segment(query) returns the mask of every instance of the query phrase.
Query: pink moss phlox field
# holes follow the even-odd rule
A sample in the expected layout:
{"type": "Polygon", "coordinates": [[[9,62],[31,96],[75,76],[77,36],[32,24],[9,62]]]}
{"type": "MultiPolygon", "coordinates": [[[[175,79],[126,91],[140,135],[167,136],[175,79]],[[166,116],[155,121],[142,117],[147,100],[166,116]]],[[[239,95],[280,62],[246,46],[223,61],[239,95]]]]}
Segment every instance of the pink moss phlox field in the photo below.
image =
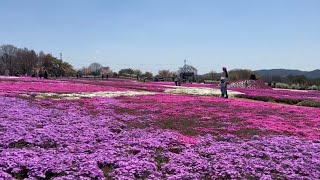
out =
{"type": "Polygon", "coordinates": [[[29,81],[0,81],[0,93],[3,94],[23,93],[26,92],[42,92],[63,93],[84,92],[108,91],[118,91],[120,90],[112,87],[109,87],[93,85],[88,85],[77,83],[72,82],[74,81],[63,81],[45,80],[35,79],[32,82],[33,78],[29,81]]]}
{"type": "MultiPolygon", "coordinates": [[[[217,87],[217,84],[202,84],[196,83],[192,84],[188,83],[182,83],[181,86],[184,87],[193,87],[204,88],[208,88],[217,87]]],[[[149,84],[155,85],[168,86],[166,87],[171,86],[175,86],[175,83],[173,82],[150,82],[149,84]]]]}
{"type": "MultiPolygon", "coordinates": [[[[242,81],[244,80],[239,80],[237,81],[229,81],[228,83],[228,87],[231,88],[236,88],[255,89],[272,89],[272,88],[266,85],[263,81],[257,80],[248,80],[242,81]]],[[[203,88],[219,88],[219,81],[214,82],[216,83],[210,84],[206,84],[194,83],[192,84],[188,83],[184,83],[180,86],[184,87],[188,87],[203,88]]],[[[173,86],[175,85],[174,82],[152,82],[148,84],[158,85],[169,86],[173,86]]]]}
{"type": "Polygon", "coordinates": [[[99,180],[110,179],[170,179],[174,180],[183,179],[320,179],[320,109],[294,106],[285,106],[263,102],[252,102],[234,99],[165,94],[161,93],[167,88],[164,84],[142,83],[125,80],[77,80],[73,79],[59,80],[43,80],[32,78],[14,78],[10,79],[0,77],[0,94],[0,179],[43,179],[66,180],[80,179],[84,180],[95,179],[99,180]],[[58,92],[71,93],[105,91],[119,91],[138,90],[160,92],[156,95],[129,97],[105,98],[100,97],[86,98],[74,100],[61,100],[24,98],[12,96],[4,97],[11,93],[24,92],[37,93],[42,92],[58,92]]]}
{"type": "Polygon", "coordinates": [[[216,137],[206,136],[197,138],[197,142],[187,145],[180,141],[181,136],[175,133],[168,132],[158,129],[131,129],[123,122],[121,116],[117,115],[111,107],[122,104],[121,100],[101,98],[68,102],[39,101],[35,104],[27,101],[11,97],[0,97],[0,108],[3,110],[0,117],[0,178],[10,179],[21,177],[32,179],[103,179],[107,178],[122,179],[176,179],[187,178],[191,179],[220,178],[224,179],[239,178],[261,178],[300,179],[305,178],[316,179],[320,178],[320,173],[318,169],[320,165],[319,156],[320,145],[311,141],[303,140],[292,137],[277,137],[267,138],[253,137],[249,142],[230,135],[216,137]],[[103,108],[104,112],[100,114],[93,113],[88,110],[95,107],[103,108]],[[88,108],[79,108],[89,104],[93,105],[88,108]]]}
{"type": "Polygon", "coordinates": [[[260,102],[252,102],[237,100],[226,100],[218,98],[214,98],[174,95],[168,95],[160,94],[154,96],[124,97],[118,98],[123,100],[123,104],[119,105],[122,108],[128,109],[131,114],[142,116],[145,114],[152,114],[156,121],[156,125],[163,127],[165,126],[169,129],[184,131],[187,125],[190,134],[202,134],[211,133],[217,135],[223,133],[228,133],[241,135],[272,135],[274,134],[295,136],[315,140],[320,138],[320,109],[303,107],[280,106],[276,104],[260,102]],[[171,120],[175,125],[170,124],[171,120]]]}
{"type": "Polygon", "coordinates": [[[112,87],[118,89],[133,90],[144,91],[159,92],[163,92],[170,87],[167,87],[162,84],[151,83],[147,83],[139,82],[131,80],[124,80],[120,81],[115,79],[112,79],[107,81],[105,80],[99,80],[95,81],[85,80],[74,80],[74,82],[76,82],[86,84],[103,86],[112,87]]]}
{"type": "Polygon", "coordinates": [[[320,92],[318,91],[298,91],[282,90],[262,89],[257,89],[253,90],[241,88],[235,88],[231,90],[233,90],[245,93],[245,97],[268,97],[273,98],[276,100],[284,99],[301,100],[313,100],[320,101],[320,92]]]}

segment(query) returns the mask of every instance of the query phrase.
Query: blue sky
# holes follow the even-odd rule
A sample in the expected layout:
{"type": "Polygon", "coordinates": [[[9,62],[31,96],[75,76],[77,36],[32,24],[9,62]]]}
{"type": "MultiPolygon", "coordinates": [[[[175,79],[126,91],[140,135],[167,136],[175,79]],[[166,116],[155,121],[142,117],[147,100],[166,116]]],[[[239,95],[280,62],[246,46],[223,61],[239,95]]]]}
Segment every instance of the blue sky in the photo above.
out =
{"type": "Polygon", "coordinates": [[[21,47],[27,47],[38,51],[42,50],[57,57],[61,51],[64,59],[78,68],[88,65],[93,62],[98,62],[117,71],[121,68],[131,67],[154,72],[163,69],[177,70],[183,63],[184,59],[199,70],[199,73],[205,73],[211,70],[220,71],[221,67],[257,69],[282,68],[309,70],[320,68],[320,0],[314,0],[164,0],[25,0],[0,0],[1,8],[0,15],[1,19],[0,28],[0,44],[11,44],[21,47]]]}

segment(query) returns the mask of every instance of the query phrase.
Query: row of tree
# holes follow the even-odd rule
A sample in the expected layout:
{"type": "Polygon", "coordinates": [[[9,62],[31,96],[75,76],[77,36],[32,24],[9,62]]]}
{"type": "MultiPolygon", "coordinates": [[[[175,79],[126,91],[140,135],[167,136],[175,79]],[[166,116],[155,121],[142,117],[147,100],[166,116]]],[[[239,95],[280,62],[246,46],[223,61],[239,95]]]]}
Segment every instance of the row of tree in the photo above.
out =
{"type": "Polygon", "coordinates": [[[292,84],[301,84],[299,85],[303,86],[320,85],[320,79],[308,79],[306,76],[302,75],[289,75],[285,77],[276,76],[268,77],[262,77],[263,80],[269,82],[283,83],[291,85],[292,84]]]}
{"type": "MultiPolygon", "coordinates": [[[[159,77],[165,80],[171,80],[172,78],[173,77],[180,74],[181,73],[186,72],[190,73],[190,72],[195,74],[195,80],[199,81],[197,82],[202,82],[206,80],[220,80],[222,74],[214,71],[212,71],[206,74],[202,75],[198,75],[197,73],[197,69],[194,67],[190,65],[187,65],[182,67],[176,72],[175,72],[168,70],[160,70],[158,74],[159,77]]],[[[234,81],[235,80],[247,80],[253,77],[260,79],[260,76],[256,73],[250,70],[246,69],[234,69],[230,71],[229,72],[229,79],[234,81]]]]}
{"type": "Polygon", "coordinates": [[[77,73],[81,76],[91,76],[95,77],[99,76],[104,77],[115,77],[113,78],[120,77],[125,77],[136,78],[141,79],[141,78],[145,79],[149,79],[152,80],[153,78],[153,74],[150,72],[144,72],[144,74],[141,70],[128,68],[122,69],[118,72],[113,72],[111,68],[107,66],[102,66],[101,64],[97,63],[93,63],[88,66],[89,67],[84,67],[80,69],[77,73]]]}
{"type": "MultiPolygon", "coordinates": [[[[18,48],[12,45],[2,45],[0,48],[0,74],[4,74],[5,71],[7,71],[12,75],[17,73],[25,75],[31,75],[35,70],[39,71],[40,70],[46,69],[49,74],[57,77],[64,76],[76,76],[77,73],[79,77],[80,76],[94,76],[125,77],[140,78],[153,79],[154,75],[150,72],[142,72],[141,70],[128,68],[122,69],[118,72],[113,72],[110,67],[102,65],[98,63],[91,63],[88,67],[84,67],[77,71],[73,68],[71,64],[58,59],[49,54],[42,52],[37,53],[33,50],[25,48],[18,48]]],[[[167,81],[171,81],[173,77],[178,76],[182,73],[193,73],[195,76],[194,80],[201,82],[204,80],[218,80],[222,74],[212,71],[204,75],[198,75],[197,69],[191,65],[184,65],[175,72],[168,70],[159,70],[157,77],[167,81]]],[[[252,74],[254,74],[258,77],[253,71],[240,69],[236,69],[229,72],[229,78],[232,80],[236,80],[249,79],[252,74]]],[[[301,78],[294,77],[298,80],[294,80],[292,81],[305,80],[301,78]]],[[[292,78],[288,77],[288,79],[294,79],[292,78]]]]}
{"type": "Polygon", "coordinates": [[[121,69],[116,76],[123,77],[131,77],[138,78],[153,79],[153,75],[152,72],[149,72],[147,71],[143,73],[141,70],[137,69],[125,68],[127,69],[121,69]]]}
{"type": "MultiPolygon", "coordinates": [[[[260,79],[260,76],[256,73],[255,72],[248,69],[233,69],[228,72],[229,78],[229,79],[233,81],[242,80],[256,79],[260,79]]],[[[197,76],[197,80],[200,82],[204,82],[206,80],[212,80],[216,81],[220,80],[222,74],[220,73],[214,72],[216,71],[212,71],[206,74],[197,76]]]]}
{"type": "Polygon", "coordinates": [[[30,75],[36,71],[46,69],[48,73],[52,76],[60,77],[61,76],[73,76],[76,72],[72,66],[72,65],[68,63],[58,59],[54,57],[50,54],[47,54],[41,51],[42,52],[37,53],[33,50],[25,48],[18,48],[12,45],[2,45],[0,48],[0,74],[5,74],[6,71],[11,75],[19,74],[26,75],[30,75]]]}
{"type": "MultiPolygon", "coordinates": [[[[77,72],[83,75],[88,75],[97,76],[102,75],[106,73],[111,77],[146,77],[147,79],[151,79],[154,77],[152,73],[150,72],[144,72],[144,74],[141,70],[137,69],[125,68],[117,72],[113,72],[109,67],[105,67],[98,63],[93,63],[87,67],[84,67],[77,72]]],[[[190,65],[186,65],[182,67],[181,67],[176,71],[171,71],[167,69],[161,70],[159,70],[157,75],[155,76],[157,77],[162,79],[166,81],[171,81],[173,77],[177,76],[181,73],[193,73],[195,76],[197,80],[219,80],[221,76],[221,73],[218,73],[214,71],[212,71],[206,74],[202,75],[198,75],[198,72],[196,68],[190,65]]],[[[230,71],[229,72],[229,79],[232,80],[248,80],[253,74],[256,78],[260,79],[259,75],[253,71],[246,69],[234,69],[230,71]]]]}
{"type": "Polygon", "coordinates": [[[89,67],[84,67],[77,71],[77,74],[80,76],[99,76],[103,75],[105,77],[109,76],[111,77],[113,72],[112,71],[110,67],[106,66],[102,66],[101,64],[97,63],[93,63],[88,66],[89,67]]]}

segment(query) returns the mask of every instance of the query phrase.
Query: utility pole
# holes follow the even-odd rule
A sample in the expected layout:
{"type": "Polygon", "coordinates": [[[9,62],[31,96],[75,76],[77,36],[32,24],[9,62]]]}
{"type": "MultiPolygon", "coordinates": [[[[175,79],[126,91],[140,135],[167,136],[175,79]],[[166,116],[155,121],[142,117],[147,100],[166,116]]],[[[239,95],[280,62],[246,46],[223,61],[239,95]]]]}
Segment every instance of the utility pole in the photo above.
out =
{"type": "Polygon", "coordinates": [[[62,53],[60,53],[60,59],[62,62],[62,53]]]}

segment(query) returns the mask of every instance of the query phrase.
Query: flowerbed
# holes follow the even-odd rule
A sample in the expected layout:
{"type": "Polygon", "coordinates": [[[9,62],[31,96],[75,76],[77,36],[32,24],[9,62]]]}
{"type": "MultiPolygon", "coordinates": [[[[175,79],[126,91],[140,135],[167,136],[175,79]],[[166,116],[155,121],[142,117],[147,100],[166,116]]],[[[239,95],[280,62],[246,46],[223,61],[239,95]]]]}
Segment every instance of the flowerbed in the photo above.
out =
{"type": "MultiPolygon", "coordinates": [[[[275,104],[259,102],[249,102],[238,100],[227,100],[219,98],[212,98],[176,95],[168,95],[158,94],[160,95],[133,97],[119,97],[122,101],[117,112],[136,116],[140,119],[145,119],[148,115],[152,115],[153,121],[149,121],[147,127],[155,126],[164,129],[174,130],[186,135],[204,135],[209,133],[213,135],[230,134],[240,137],[248,138],[257,135],[263,136],[278,135],[285,135],[303,137],[308,139],[315,140],[320,138],[320,109],[298,107],[282,106],[275,104]]],[[[134,127],[146,127],[145,123],[138,123],[135,121],[134,127]]]]}
{"type": "Polygon", "coordinates": [[[0,94],[17,94],[25,92],[32,92],[36,93],[43,92],[66,93],[79,92],[85,92],[106,91],[119,91],[118,89],[110,87],[106,87],[93,85],[87,85],[74,83],[71,81],[64,82],[64,81],[45,80],[33,79],[29,78],[32,80],[28,81],[18,81],[18,79],[14,79],[17,81],[0,81],[0,94]]]}
{"type": "Polygon", "coordinates": [[[25,97],[32,97],[40,99],[54,99],[59,100],[64,99],[71,100],[75,100],[83,98],[105,97],[111,98],[113,97],[126,96],[130,96],[149,95],[153,95],[156,93],[149,92],[145,92],[139,91],[141,92],[133,91],[118,91],[114,92],[95,92],[75,93],[62,94],[54,93],[39,93],[33,96],[28,94],[20,94],[20,96],[25,97]]]}
{"type": "Polygon", "coordinates": [[[232,90],[238,91],[243,93],[245,94],[239,94],[235,97],[244,98],[257,100],[264,101],[270,101],[289,104],[295,105],[293,104],[308,106],[320,107],[320,105],[318,106],[316,105],[320,103],[320,92],[316,91],[296,91],[286,90],[282,90],[254,89],[254,90],[239,88],[233,88],[232,90]],[[314,103],[307,103],[307,101],[312,102],[314,103]]]}
{"type": "Polygon", "coordinates": [[[110,80],[73,80],[73,82],[81,83],[82,84],[97,85],[101,86],[112,87],[117,89],[134,90],[143,91],[160,92],[164,92],[164,91],[169,88],[167,87],[162,84],[150,83],[146,83],[138,82],[131,80],[123,80],[121,81],[114,79],[110,80]]]}
{"type": "MultiPolygon", "coordinates": [[[[221,96],[221,92],[219,89],[207,88],[203,88],[185,87],[178,87],[174,88],[165,90],[165,93],[174,94],[194,95],[203,96],[212,96],[219,97],[221,96]]],[[[242,94],[242,93],[234,91],[228,91],[228,93],[229,97],[233,97],[238,94],[242,94]]]]}
{"type": "Polygon", "coordinates": [[[238,88],[255,89],[272,89],[272,88],[266,85],[263,81],[257,80],[243,80],[245,81],[241,80],[243,81],[235,81],[230,83],[229,87],[232,88],[238,88]]]}
{"type": "MultiPolygon", "coordinates": [[[[0,94],[0,179],[52,179],[56,180],[75,179],[214,179],[320,179],[320,109],[294,106],[281,106],[276,104],[264,102],[251,102],[234,99],[225,100],[221,98],[153,93],[151,88],[147,94],[143,91],[133,91],[135,84],[129,84],[122,86],[116,82],[97,82],[103,85],[78,82],[73,80],[62,81],[68,85],[69,81],[77,86],[86,86],[91,85],[116,91],[96,91],[88,93],[72,89],[66,93],[57,93],[52,87],[47,89],[53,96],[36,92],[29,92],[38,95],[44,95],[45,98],[32,98],[6,97],[0,94]],[[71,95],[81,98],[70,100],[64,98],[54,102],[54,96],[71,95]],[[130,94],[134,96],[117,96],[130,94]]],[[[8,93],[12,91],[11,85],[3,89],[8,93]]],[[[30,91],[22,86],[20,91],[30,91]]]]}

